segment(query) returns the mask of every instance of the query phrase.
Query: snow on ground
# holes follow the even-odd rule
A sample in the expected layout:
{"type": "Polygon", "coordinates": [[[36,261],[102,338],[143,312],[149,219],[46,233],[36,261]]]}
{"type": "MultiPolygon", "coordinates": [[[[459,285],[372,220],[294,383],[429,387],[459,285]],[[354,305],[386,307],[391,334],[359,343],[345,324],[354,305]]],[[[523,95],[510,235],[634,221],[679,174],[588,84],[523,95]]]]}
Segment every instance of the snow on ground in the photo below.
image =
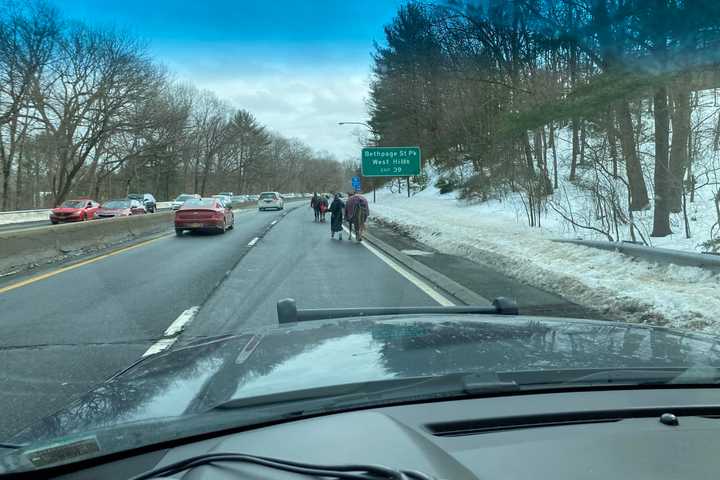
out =
{"type": "Polygon", "coordinates": [[[45,210],[41,211],[26,212],[8,213],[0,213],[0,225],[15,223],[26,222],[40,221],[49,219],[49,210],[45,210]]]}
{"type": "Polygon", "coordinates": [[[511,200],[471,204],[457,200],[454,194],[441,195],[435,187],[431,186],[411,197],[379,190],[376,203],[369,204],[372,218],[397,225],[412,236],[444,253],[461,255],[492,267],[523,282],[559,294],[569,300],[601,311],[619,320],[666,325],[678,328],[720,333],[720,322],[715,315],[720,309],[720,277],[700,268],[655,265],[612,252],[553,242],[559,236],[554,228],[542,229],[528,227],[524,215],[511,200]]]}

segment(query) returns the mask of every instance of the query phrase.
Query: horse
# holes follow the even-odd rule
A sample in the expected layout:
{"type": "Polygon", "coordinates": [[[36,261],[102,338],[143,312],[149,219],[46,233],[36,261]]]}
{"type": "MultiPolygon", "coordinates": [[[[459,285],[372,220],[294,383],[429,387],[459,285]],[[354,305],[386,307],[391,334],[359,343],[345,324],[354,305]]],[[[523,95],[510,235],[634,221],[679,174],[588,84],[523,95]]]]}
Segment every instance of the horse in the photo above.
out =
{"type": "Polygon", "coordinates": [[[327,200],[322,199],[324,200],[320,200],[319,205],[319,221],[323,223],[325,222],[326,213],[328,208],[327,200]]]}
{"type": "Polygon", "coordinates": [[[359,204],[355,206],[353,217],[348,219],[349,233],[349,237],[352,241],[352,233],[354,228],[355,232],[356,240],[360,242],[362,241],[362,235],[364,231],[366,221],[368,216],[368,212],[366,206],[359,204]]]}

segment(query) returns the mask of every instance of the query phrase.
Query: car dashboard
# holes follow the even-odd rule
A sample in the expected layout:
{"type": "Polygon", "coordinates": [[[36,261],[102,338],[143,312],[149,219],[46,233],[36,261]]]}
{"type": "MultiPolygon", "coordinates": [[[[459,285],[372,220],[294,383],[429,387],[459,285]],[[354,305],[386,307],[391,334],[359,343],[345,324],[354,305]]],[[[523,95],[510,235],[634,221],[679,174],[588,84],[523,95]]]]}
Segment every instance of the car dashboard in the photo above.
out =
{"type": "MultiPolygon", "coordinates": [[[[720,469],[720,457],[716,452],[720,429],[720,391],[712,388],[622,389],[524,394],[410,404],[331,414],[281,423],[195,442],[114,461],[67,474],[57,478],[129,478],[144,471],[195,456],[210,453],[242,453],[324,465],[357,464],[377,464],[420,471],[439,479],[522,479],[537,478],[568,479],[651,478],[655,479],[715,477],[720,469]]],[[[241,463],[218,463],[197,467],[172,478],[213,479],[290,479],[313,478],[241,463]]]]}

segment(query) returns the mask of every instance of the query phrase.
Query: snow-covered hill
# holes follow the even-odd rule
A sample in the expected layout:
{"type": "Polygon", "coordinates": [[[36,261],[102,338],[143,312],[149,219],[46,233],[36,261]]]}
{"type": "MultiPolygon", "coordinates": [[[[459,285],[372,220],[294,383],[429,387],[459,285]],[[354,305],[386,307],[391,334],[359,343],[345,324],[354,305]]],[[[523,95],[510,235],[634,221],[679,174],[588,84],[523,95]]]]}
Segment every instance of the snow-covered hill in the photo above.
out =
{"type": "Polygon", "coordinates": [[[441,195],[436,187],[429,187],[410,198],[384,190],[377,193],[377,203],[370,203],[371,217],[394,224],[419,240],[445,253],[461,255],[492,267],[524,282],[559,294],[572,301],[598,309],[619,320],[666,325],[686,329],[702,330],[720,333],[720,322],[716,315],[720,308],[720,277],[700,268],[654,265],[611,252],[553,242],[562,228],[548,220],[544,228],[530,228],[512,200],[469,205],[456,199],[454,194],[441,195]]]}

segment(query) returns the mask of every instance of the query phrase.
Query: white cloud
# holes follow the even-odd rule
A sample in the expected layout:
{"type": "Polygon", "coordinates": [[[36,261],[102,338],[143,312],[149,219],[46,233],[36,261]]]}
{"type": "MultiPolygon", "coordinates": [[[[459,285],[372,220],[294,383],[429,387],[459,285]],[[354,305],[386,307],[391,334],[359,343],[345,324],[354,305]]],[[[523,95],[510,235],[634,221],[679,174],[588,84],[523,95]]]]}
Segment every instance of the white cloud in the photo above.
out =
{"type": "Polygon", "coordinates": [[[355,128],[337,125],[342,121],[363,121],[367,119],[366,99],[368,95],[369,71],[369,60],[365,66],[361,62],[343,64],[324,62],[320,64],[278,63],[259,62],[223,52],[191,62],[187,61],[172,61],[169,66],[181,79],[190,81],[198,87],[214,91],[219,97],[228,101],[235,107],[244,108],[251,112],[270,129],[288,137],[299,138],[315,149],[328,151],[338,158],[359,157],[360,145],[358,139],[358,132],[355,128]]]}

